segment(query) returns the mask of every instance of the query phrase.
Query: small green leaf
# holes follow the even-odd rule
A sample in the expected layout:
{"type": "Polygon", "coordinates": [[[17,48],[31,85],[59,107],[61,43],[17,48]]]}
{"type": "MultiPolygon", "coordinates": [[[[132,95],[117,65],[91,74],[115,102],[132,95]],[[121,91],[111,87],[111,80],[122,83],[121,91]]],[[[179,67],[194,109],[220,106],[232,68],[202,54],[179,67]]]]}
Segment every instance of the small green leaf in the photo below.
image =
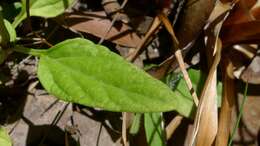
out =
{"type": "Polygon", "coordinates": [[[0,127],[0,145],[3,146],[12,146],[11,138],[9,136],[3,127],[0,127]]]}
{"type": "Polygon", "coordinates": [[[155,79],[142,70],[130,63],[126,61],[120,56],[110,51],[103,46],[95,44],[87,40],[78,38],[65,41],[56,45],[45,52],[45,54],[41,56],[38,68],[38,76],[40,81],[47,91],[59,98],[63,100],[88,106],[101,108],[112,111],[141,112],[158,112],[175,110],[185,116],[189,115],[193,105],[192,100],[183,97],[177,92],[173,92],[165,84],[160,81],[155,79]]]}
{"type": "MultiPolygon", "coordinates": [[[[47,18],[55,17],[63,13],[65,9],[66,9],[73,4],[74,0],[30,0],[30,16],[37,16],[47,18]]],[[[13,26],[16,27],[17,27],[18,24],[26,18],[26,0],[22,0],[22,9],[18,16],[16,17],[14,23],[13,21],[13,26]]]]}
{"type": "Polygon", "coordinates": [[[144,114],[138,113],[137,112],[134,116],[134,117],[133,121],[131,125],[130,132],[129,133],[133,135],[135,135],[139,132],[141,124],[142,116],[144,114]]]}
{"type": "MultiPolygon", "coordinates": [[[[166,84],[174,91],[179,92],[182,97],[182,98],[186,98],[192,100],[192,97],[186,85],[184,78],[183,78],[181,73],[175,74],[177,73],[170,73],[165,79],[166,84]]],[[[198,95],[200,95],[200,93],[204,84],[206,77],[200,70],[190,69],[189,68],[188,73],[192,83],[193,87],[198,95]]],[[[218,107],[222,106],[221,105],[222,89],[222,84],[223,83],[219,82],[217,84],[217,95],[218,107]]]]}
{"type": "Polygon", "coordinates": [[[14,42],[16,39],[16,32],[12,25],[9,21],[5,20],[4,19],[4,23],[7,30],[9,34],[9,36],[10,42],[14,42]]]}
{"type": "Polygon", "coordinates": [[[145,113],[144,116],[144,124],[146,136],[147,142],[149,146],[165,146],[166,144],[166,140],[165,135],[163,130],[162,121],[162,113],[145,113]]]}

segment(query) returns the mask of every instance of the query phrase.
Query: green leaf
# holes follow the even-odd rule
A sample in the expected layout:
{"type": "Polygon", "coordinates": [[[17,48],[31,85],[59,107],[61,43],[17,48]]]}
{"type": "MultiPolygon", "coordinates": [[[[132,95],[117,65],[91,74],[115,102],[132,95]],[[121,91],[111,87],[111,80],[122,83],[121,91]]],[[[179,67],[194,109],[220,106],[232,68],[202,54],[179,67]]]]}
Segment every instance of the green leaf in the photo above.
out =
{"type": "Polygon", "coordinates": [[[2,64],[4,62],[8,55],[9,50],[8,50],[10,39],[14,39],[10,37],[14,37],[15,36],[11,36],[9,35],[13,35],[14,32],[15,33],[15,31],[13,32],[12,31],[11,27],[8,25],[8,21],[4,20],[3,16],[2,15],[2,8],[0,5],[0,64],[2,64]],[[8,33],[12,33],[10,34],[8,33]]]}
{"type": "Polygon", "coordinates": [[[3,127],[0,127],[0,145],[3,146],[12,146],[11,138],[9,136],[3,127]]]}
{"type": "Polygon", "coordinates": [[[166,140],[164,132],[162,126],[162,113],[145,113],[144,116],[144,124],[146,136],[147,142],[149,146],[165,146],[166,140]]]}
{"type": "Polygon", "coordinates": [[[16,38],[16,32],[11,23],[8,21],[4,19],[4,23],[7,30],[9,34],[10,43],[11,42],[15,42],[16,38]]]}
{"type": "Polygon", "coordinates": [[[10,39],[9,38],[8,30],[7,29],[5,25],[4,19],[2,13],[2,8],[0,5],[0,47],[6,49],[7,45],[8,44],[10,39]]]}
{"type": "MultiPolygon", "coordinates": [[[[47,18],[55,17],[63,13],[65,9],[72,5],[74,1],[75,0],[30,0],[30,16],[37,16],[47,18]]],[[[26,0],[22,0],[22,9],[18,16],[16,17],[14,23],[13,21],[13,26],[15,27],[19,26],[17,25],[26,18],[26,0]]]]}
{"type": "Polygon", "coordinates": [[[65,41],[56,45],[47,51],[41,56],[38,68],[38,76],[40,81],[47,91],[51,93],[60,99],[71,102],[93,107],[101,108],[112,111],[141,112],[158,112],[175,110],[183,115],[187,116],[189,115],[193,104],[191,100],[186,98],[182,98],[178,92],[173,92],[165,84],[160,81],[155,79],[142,70],[126,61],[120,56],[110,51],[103,46],[95,44],[87,40],[78,38],[65,41]]]}

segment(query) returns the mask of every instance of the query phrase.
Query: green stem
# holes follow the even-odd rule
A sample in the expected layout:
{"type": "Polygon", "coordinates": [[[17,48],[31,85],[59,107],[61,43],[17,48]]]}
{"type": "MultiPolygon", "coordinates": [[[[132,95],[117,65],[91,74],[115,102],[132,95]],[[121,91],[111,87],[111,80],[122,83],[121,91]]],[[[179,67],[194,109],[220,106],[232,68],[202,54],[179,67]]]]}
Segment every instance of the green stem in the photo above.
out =
{"type": "Polygon", "coordinates": [[[26,17],[26,15],[24,14],[19,15],[21,14],[19,14],[15,19],[12,24],[12,25],[15,29],[26,17]]]}
{"type": "Polygon", "coordinates": [[[230,140],[228,146],[231,146],[232,144],[235,133],[239,126],[240,121],[242,116],[244,106],[247,96],[248,83],[247,82],[245,88],[242,102],[239,110],[239,114],[234,128],[233,129],[230,140]]]}
{"type": "Polygon", "coordinates": [[[11,48],[15,51],[21,53],[28,54],[39,57],[43,56],[47,51],[48,50],[44,50],[36,49],[28,48],[21,46],[17,45],[13,48],[11,48]]]}

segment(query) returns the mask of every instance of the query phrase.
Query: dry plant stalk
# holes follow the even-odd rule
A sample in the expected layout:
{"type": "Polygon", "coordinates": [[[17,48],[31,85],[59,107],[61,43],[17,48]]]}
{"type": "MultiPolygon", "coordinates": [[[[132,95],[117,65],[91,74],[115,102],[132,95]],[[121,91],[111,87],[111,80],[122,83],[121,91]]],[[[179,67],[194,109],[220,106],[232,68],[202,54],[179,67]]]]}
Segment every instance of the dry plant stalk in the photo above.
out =
{"type": "Polygon", "coordinates": [[[194,145],[199,146],[210,146],[213,142],[215,138],[217,131],[217,105],[216,100],[217,94],[216,90],[217,78],[216,74],[217,72],[217,67],[220,60],[221,54],[221,46],[220,44],[215,48],[218,48],[211,68],[204,86],[202,91],[199,105],[197,110],[193,132],[193,135],[190,144],[190,146],[194,145]]]}
{"type": "Polygon", "coordinates": [[[227,56],[224,56],[222,60],[222,78],[223,86],[222,99],[221,112],[220,110],[219,126],[216,141],[216,146],[224,146],[228,145],[228,142],[230,133],[231,119],[231,115],[234,104],[235,93],[234,76],[230,77],[230,75],[233,75],[233,65],[230,59],[229,60],[227,56]]]}
{"type": "Polygon", "coordinates": [[[163,13],[159,13],[158,15],[160,19],[164,25],[165,27],[172,37],[174,47],[175,51],[175,56],[179,65],[180,68],[185,80],[186,85],[187,85],[190,92],[193,98],[193,100],[196,106],[198,106],[198,102],[199,102],[197,95],[193,87],[192,88],[192,83],[190,79],[187,71],[185,67],[185,65],[180,48],[179,47],[179,42],[176,37],[172,26],[169,20],[163,13]]]}

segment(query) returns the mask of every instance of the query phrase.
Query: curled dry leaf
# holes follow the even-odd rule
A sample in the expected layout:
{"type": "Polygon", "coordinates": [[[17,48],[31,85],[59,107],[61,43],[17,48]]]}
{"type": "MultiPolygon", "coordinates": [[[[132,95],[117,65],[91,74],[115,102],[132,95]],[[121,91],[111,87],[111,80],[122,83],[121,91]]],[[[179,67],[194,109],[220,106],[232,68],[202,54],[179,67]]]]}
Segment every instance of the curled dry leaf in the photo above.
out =
{"type": "MultiPolygon", "coordinates": [[[[258,44],[260,40],[260,1],[258,0],[241,0],[235,7],[232,11],[229,18],[226,21],[223,26],[221,33],[221,39],[223,40],[223,44],[224,48],[231,48],[227,46],[229,46],[242,43],[245,44],[258,44]]],[[[258,76],[260,72],[259,65],[259,56],[256,56],[252,61],[250,65],[243,71],[240,77],[243,81],[248,82],[254,84],[259,84],[260,80],[258,76]]],[[[232,62],[234,63],[239,62],[236,60],[232,62]]],[[[243,51],[242,53],[246,55],[243,51]]]]}
{"type": "MultiPolygon", "coordinates": [[[[256,3],[256,0],[246,0],[246,3],[245,0],[241,0],[234,8],[230,14],[230,15],[223,25],[223,26],[228,25],[236,24],[249,21],[252,21],[252,10],[253,12],[255,8],[256,9],[256,8],[257,7],[253,8],[256,3]]],[[[254,12],[255,14],[257,13],[255,12],[254,12]]]]}
{"type": "MultiPolygon", "coordinates": [[[[108,20],[105,12],[101,11],[97,12],[79,13],[71,13],[62,21],[64,21],[63,25],[77,31],[88,33],[101,38],[102,37],[106,35],[107,29],[111,26],[111,22],[109,18],[108,20]]],[[[141,41],[141,37],[136,34],[128,25],[121,23],[119,25],[115,25],[110,31],[107,35],[106,40],[108,40],[120,45],[130,47],[136,47],[141,41]]]]}
{"type": "Polygon", "coordinates": [[[196,115],[195,120],[192,139],[190,141],[190,145],[203,146],[208,146],[212,145],[215,139],[217,133],[218,127],[218,123],[217,100],[216,101],[217,94],[217,67],[219,63],[221,57],[221,53],[222,45],[220,40],[218,37],[220,30],[225,19],[229,13],[226,13],[226,11],[232,8],[232,5],[227,4],[225,5],[219,1],[218,1],[209,19],[209,24],[206,30],[207,37],[206,46],[207,61],[209,65],[209,72],[201,94],[200,100],[196,115]],[[219,11],[221,8],[221,12],[219,11]]]}
{"type": "Polygon", "coordinates": [[[214,141],[217,131],[218,126],[217,115],[218,115],[217,108],[217,99],[216,101],[217,93],[217,68],[218,62],[220,58],[220,53],[221,45],[217,45],[216,49],[218,49],[214,59],[207,78],[202,91],[199,104],[197,111],[195,120],[195,124],[193,134],[193,138],[190,144],[190,145],[203,146],[211,146],[214,141]]]}

